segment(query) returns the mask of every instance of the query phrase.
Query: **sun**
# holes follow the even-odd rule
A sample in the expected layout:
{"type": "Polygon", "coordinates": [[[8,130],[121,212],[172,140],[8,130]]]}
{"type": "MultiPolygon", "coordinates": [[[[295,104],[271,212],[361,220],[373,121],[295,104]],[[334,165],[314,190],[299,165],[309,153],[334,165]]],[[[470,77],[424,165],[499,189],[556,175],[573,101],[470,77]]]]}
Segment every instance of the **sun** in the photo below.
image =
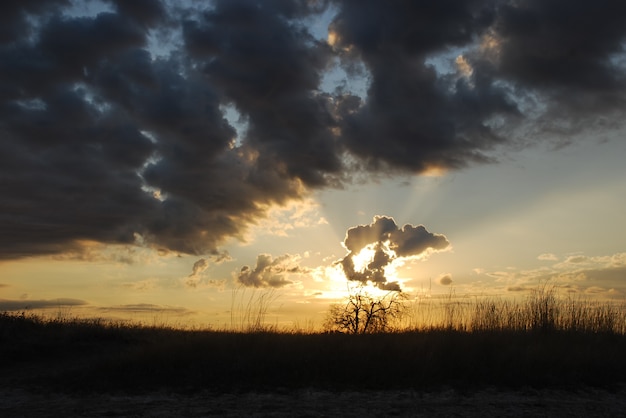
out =
{"type": "Polygon", "coordinates": [[[373,260],[375,255],[376,251],[373,244],[370,244],[365,247],[355,255],[352,256],[352,260],[354,264],[354,269],[359,272],[363,272],[373,260]]]}

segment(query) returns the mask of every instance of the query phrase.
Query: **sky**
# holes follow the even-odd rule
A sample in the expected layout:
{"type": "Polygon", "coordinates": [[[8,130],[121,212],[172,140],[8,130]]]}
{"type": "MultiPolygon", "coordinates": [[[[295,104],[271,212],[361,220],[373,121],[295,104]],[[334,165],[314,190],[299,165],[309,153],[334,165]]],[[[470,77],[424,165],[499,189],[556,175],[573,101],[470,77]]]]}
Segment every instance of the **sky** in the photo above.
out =
{"type": "Polygon", "coordinates": [[[621,0],[459,0],[382,2],[373,0],[132,0],[5,0],[0,7],[0,311],[28,311],[224,327],[259,298],[272,303],[268,319],[286,327],[319,324],[330,304],[344,298],[348,288],[363,284],[375,292],[402,291],[414,299],[450,295],[521,298],[546,282],[575,297],[623,302],[626,298],[626,126],[626,3],[621,0]]]}

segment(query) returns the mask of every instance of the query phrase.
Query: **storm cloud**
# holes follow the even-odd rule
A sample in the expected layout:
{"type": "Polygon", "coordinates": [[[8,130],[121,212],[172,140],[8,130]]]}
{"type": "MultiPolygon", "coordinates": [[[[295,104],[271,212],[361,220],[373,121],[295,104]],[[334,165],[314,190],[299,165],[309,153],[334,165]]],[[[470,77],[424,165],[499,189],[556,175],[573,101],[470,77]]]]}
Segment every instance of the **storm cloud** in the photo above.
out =
{"type": "MultiPolygon", "coordinates": [[[[357,171],[420,173],[433,169],[454,169],[497,160],[497,150],[510,144],[542,140],[545,134],[564,134],[588,128],[609,132],[623,126],[626,92],[626,3],[616,0],[572,3],[564,0],[462,0],[381,2],[373,0],[286,1],[220,0],[209,2],[121,1],[9,0],[0,5],[0,260],[80,251],[86,243],[145,245],[163,251],[217,257],[226,238],[243,238],[247,227],[266,214],[267,208],[305,197],[311,190],[345,185],[357,171]],[[367,79],[364,96],[343,88],[328,89],[323,80],[341,66],[350,77],[367,79]],[[321,18],[323,11],[330,11],[329,41],[315,34],[306,23],[321,18]],[[238,113],[241,124],[226,118],[226,107],[238,113]]],[[[388,220],[377,226],[353,232],[347,247],[352,252],[379,232],[386,234],[398,258],[424,250],[429,232],[416,227],[389,232],[388,220]]],[[[379,270],[390,260],[377,248],[371,269],[373,281],[383,283],[379,270]]],[[[271,283],[251,269],[243,278],[253,285],[271,283]]]]}
{"type": "Polygon", "coordinates": [[[370,282],[384,290],[401,290],[398,282],[389,282],[384,270],[391,262],[397,259],[422,256],[434,251],[441,251],[446,249],[451,245],[445,236],[428,232],[423,225],[414,226],[407,223],[400,229],[393,218],[385,216],[375,216],[372,223],[367,225],[360,225],[347,230],[343,245],[349,252],[345,257],[337,262],[342,268],[347,279],[364,283],[370,282]],[[355,266],[355,258],[360,256],[362,251],[368,249],[372,255],[366,260],[366,264],[360,267],[355,266]]]}

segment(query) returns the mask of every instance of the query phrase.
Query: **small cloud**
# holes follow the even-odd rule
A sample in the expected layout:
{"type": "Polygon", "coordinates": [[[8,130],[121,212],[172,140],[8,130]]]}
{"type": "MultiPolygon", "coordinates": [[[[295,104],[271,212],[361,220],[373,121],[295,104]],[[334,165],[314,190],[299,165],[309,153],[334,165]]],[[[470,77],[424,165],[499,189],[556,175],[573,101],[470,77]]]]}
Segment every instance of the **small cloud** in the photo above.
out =
{"type": "Polygon", "coordinates": [[[510,292],[522,292],[528,290],[528,289],[522,286],[509,286],[508,288],[507,286],[507,291],[510,292]]]}
{"type": "Polygon", "coordinates": [[[358,225],[347,230],[343,245],[349,252],[346,256],[337,262],[343,269],[345,275],[348,280],[373,283],[382,288],[386,286],[387,282],[385,268],[395,260],[425,257],[433,252],[447,250],[451,245],[445,236],[428,232],[423,225],[414,226],[407,223],[400,229],[394,219],[387,216],[375,216],[369,225],[358,225]]]}
{"type": "Polygon", "coordinates": [[[490,277],[495,279],[497,281],[505,281],[514,278],[514,273],[512,273],[504,271],[497,271],[493,272],[489,272],[485,274],[490,277]]]}
{"type": "Polygon", "coordinates": [[[583,263],[589,260],[590,259],[586,256],[582,255],[576,255],[574,256],[570,256],[565,260],[565,264],[566,263],[576,264],[583,263]]]}
{"type": "Polygon", "coordinates": [[[197,260],[194,264],[192,268],[192,273],[188,276],[190,277],[194,277],[199,275],[207,269],[209,265],[209,263],[206,259],[202,258],[202,259],[197,260]]]}
{"type": "Polygon", "coordinates": [[[452,275],[448,273],[440,276],[437,280],[440,285],[447,286],[451,285],[453,283],[452,276],[452,275]]]}
{"type": "Polygon", "coordinates": [[[209,267],[209,263],[207,259],[203,258],[196,261],[193,265],[191,274],[187,277],[185,281],[185,285],[192,288],[197,288],[201,281],[201,276],[204,271],[209,267]]]}
{"type": "Polygon", "coordinates": [[[537,258],[538,260],[547,261],[558,261],[558,257],[554,254],[550,253],[542,253],[544,254],[540,254],[537,258]]]}
{"type": "Polygon", "coordinates": [[[253,287],[270,287],[277,288],[289,285],[294,283],[288,278],[292,275],[310,274],[310,269],[304,268],[299,265],[301,257],[297,255],[286,254],[275,259],[269,254],[259,254],[257,257],[256,266],[252,268],[248,266],[243,266],[236,276],[236,281],[244,286],[253,287]]]}
{"type": "Polygon", "coordinates": [[[212,280],[204,281],[203,283],[203,274],[209,267],[212,262],[218,264],[233,260],[227,251],[222,252],[216,252],[210,256],[211,262],[206,258],[199,259],[193,264],[191,273],[183,280],[186,287],[194,288],[209,286],[217,287],[221,286],[223,281],[212,280]]]}

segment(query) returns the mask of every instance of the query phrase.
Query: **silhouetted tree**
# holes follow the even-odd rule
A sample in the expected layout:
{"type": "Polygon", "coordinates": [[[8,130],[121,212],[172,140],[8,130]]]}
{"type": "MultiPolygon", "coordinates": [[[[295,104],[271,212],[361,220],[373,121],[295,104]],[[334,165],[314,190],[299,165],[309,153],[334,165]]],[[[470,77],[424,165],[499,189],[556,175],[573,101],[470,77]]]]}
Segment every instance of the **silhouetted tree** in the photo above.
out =
{"type": "Polygon", "coordinates": [[[349,290],[349,294],[345,303],[332,305],[327,315],[324,326],[327,331],[335,331],[356,334],[372,333],[390,331],[407,312],[406,299],[405,295],[399,291],[390,291],[379,297],[375,297],[367,292],[366,285],[361,283],[349,290]]]}

